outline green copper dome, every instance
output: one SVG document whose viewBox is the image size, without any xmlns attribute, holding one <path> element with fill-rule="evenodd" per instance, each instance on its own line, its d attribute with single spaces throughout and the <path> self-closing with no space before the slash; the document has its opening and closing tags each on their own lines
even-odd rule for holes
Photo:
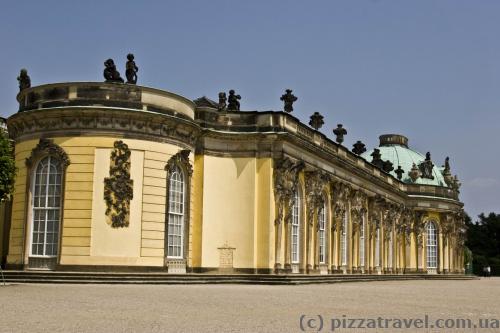
<svg viewBox="0 0 500 333">
<path fill-rule="evenodd" d="M 415 182 L 411 180 L 409 173 L 415 163 L 417 167 L 426 160 L 426 156 L 418 152 L 413 150 L 408 147 L 408 139 L 402 135 L 392 134 L 380 135 L 380 146 L 378 147 L 383 161 L 388 160 L 393 163 L 394 170 L 389 173 L 397 178 L 396 169 L 400 166 L 404 172 L 401 179 L 403 182 L 408 183 L 448 187 L 442 174 L 442 168 L 435 165 L 433 166 L 431 174 L 433 178 L 421 176 L 417 178 Z M 359 155 L 371 163 L 373 159 L 371 154 L 375 151 L 373 149 Z"/>
</svg>

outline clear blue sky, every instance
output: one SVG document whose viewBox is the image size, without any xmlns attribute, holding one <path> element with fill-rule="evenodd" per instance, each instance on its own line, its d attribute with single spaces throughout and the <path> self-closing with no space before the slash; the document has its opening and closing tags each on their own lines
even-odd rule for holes
<svg viewBox="0 0 500 333">
<path fill-rule="evenodd" d="M 473 217 L 481 212 L 500 211 L 500 25 L 500 1 L 419 0 L 409 1 L 267 1 L 3 1 L 0 12 L 0 69 L 0 114 L 5 117 L 16 112 L 17 75 L 20 68 L 27 67 L 34 85 L 64 81 L 102 81 L 103 60 L 113 57 L 123 76 L 126 53 L 134 52 L 139 68 L 139 84 L 169 90 L 192 99 L 205 95 L 216 100 L 218 92 L 232 88 L 242 95 L 242 110 L 277 110 L 283 108 L 279 98 L 285 88 L 292 88 L 298 97 L 294 114 L 306 123 L 314 110 L 324 114 L 326 123 L 322 130 L 328 136 L 337 123 L 343 123 L 349 132 L 344 144 L 348 146 L 360 139 L 370 147 L 378 144 L 378 134 L 397 132 L 408 135 L 412 147 L 422 152 L 431 151 L 434 162 L 440 166 L 447 155 L 451 157 L 452 172 L 457 173 L 463 184 L 461 198 L 465 203 L 465 208 Z"/>
</svg>

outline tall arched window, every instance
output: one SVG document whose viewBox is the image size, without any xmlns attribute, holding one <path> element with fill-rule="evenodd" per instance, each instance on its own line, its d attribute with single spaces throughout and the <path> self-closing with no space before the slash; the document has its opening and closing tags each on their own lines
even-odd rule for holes
<svg viewBox="0 0 500 333">
<path fill-rule="evenodd" d="M 60 162 L 56 157 L 48 156 L 40 160 L 35 170 L 33 186 L 32 219 L 32 231 L 30 256 L 35 257 L 56 257 L 58 253 L 61 206 L 62 180 L 62 167 Z"/>
<path fill-rule="evenodd" d="M 344 213 L 343 218 L 343 222 L 342 234 L 340 235 L 340 239 L 341 245 L 340 243 L 341 249 L 341 265 L 343 266 L 347 265 L 347 238 L 348 220 L 347 213 Z"/>
<path fill-rule="evenodd" d="M 429 221 L 426 226 L 427 240 L 427 268 L 437 268 L 437 232 L 435 223 L 431 221 Z"/>
<path fill-rule="evenodd" d="M 360 229 L 359 248 L 359 252 L 360 266 L 363 267 L 365 266 L 365 216 L 363 215 L 362 217 Z"/>
<path fill-rule="evenodd" d="M 299 194 L 299 190 L 297 189 L 294 194 L 294 204 L 292 208 L 291 241 L 291 262 L 295 264 L 300 262 L 300 229 L 301 199 Z"/>
<path fill-rule="evenodd" d="M 176 258 L 178 259 L 183 258 L 184 252 L 184 218 L 185 214 L 184 210 L 185 190 L 185 185 L 184 176 L 181 169 L 177 166 L 175 166 L 172 171 L 169 178 L 168 215 L 168 225 L 167 258 Z"/>
<path fill-rule="evenodd" d="M 318 230 L 319 252 L 319 263 L 323 265 L 326 261 L 326 239 L 325 235 L 326 223 L 326 204 L 323 204 L 323 207 L 320 208 L 318 212 Z"/>
</svg>

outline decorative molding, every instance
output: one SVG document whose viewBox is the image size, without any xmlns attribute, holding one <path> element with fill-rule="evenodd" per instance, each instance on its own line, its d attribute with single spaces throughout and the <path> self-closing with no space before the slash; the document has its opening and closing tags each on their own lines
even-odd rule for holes
<svg viewBox="0 0 500 333">
<path fill-rule="evenodd" d="M 133 198 L 133 180 L 130 179 L 130 160 L 131 152 L 128 147 L 129 146 L 120 140 L 114 142 L 114 148 L 111 153 L 110 176 L 104 179 L 104 199 L 106 203 L 106 214 L 108 222 L 113 228 L 125 227 L 129 227 L 130 209 L 130 202 Z"/>
<path fill-rule="evenodd" d="M 399 205 L 394 203 L 391 203 L 387 202 L 383 207 L 383 216 L 384 236 L 387 237 L 393 229 L 399 219 L 400 219 L 401 215 L 401 209 Z"/>
<path fill-rule="evenodd" d="M 367 213 L 366 205 L 367 195 L 363 191 L 359 190 L 354 190 L 351 196 L 351 217 L 353 225 L 353 230 L 357 230 L 362 223 L 363 216 Z"/>
<path fill-rule="evenodd" d="M 370 231 L 370 238 L 375 238 L 376 232 L 380 227 L 382 222 L 381 218 L 383 211 L 383 207 L 386 202 L 384 198 L 377 194 L 376 196 L 369 200 L 369 223 L 371 224 Z"/>
<path fill-rule="evenodd" d="M 425 224 L 424 223 L 424 219 L 428 216 L 427 212 L 423 211 L 415 211 L 415 217 L 412 226 L 412 231 L 414 234 L 416 239 L 417 245 L 420 249 L 423 245 L 423 237 Z"/>
<path fill-rule="evenodd" d="M 461 209 L 461 210 L 455 213 L 455 231 L 456 243 L 459 248 L 463 248 L 465 245 L 466 238 L 467 226 L 465 222 L 465 213 L 463 209 Z"/>
<path fill-rule="evenodd" d="M 10 117 L 8 122 L 9 134 L 13 139 L 34 137 L 39 137 L 41 133 L 51 133 L 64 136 L 68 131 L 74 132 L 97 133 L 126 133 L 130 137 L 136 136 L 141 137 L 146 136 L 158 139 L 168 139 L 178 141 L 194 146 L 201 132 L 198 125 L 191 120 L 177 117 L 173 115 L 146 112 L 107 108 L 102 110 L 97 106 L 92 109 L 79 108 L 43 110 L 43 112 L 22 112 Z"/>
<path fill-rule="evenodd" d="M 344 215 L 348 209 L 348 205 L 349 197 L 352 192 L 352 187 L 348 184 L 339 181 L 335 181 L 331 187 L 331 193 L 334 216 L 340 222 Z"/>
<path fill-rule="evenodd" d="M 169 272 L 171 272 L 170 263 L 173 262 L 179 261 L 179 259 L 168 258 L 168 235 L 169 203 L 170 199 L 169 195 L 170 191 L 170 180 L 172 172 L 174 172 L 176 166 L 182 169 L 184 181 L 184 218 L 183 222 L 184 226 L 183 245 L 183 253 L 185 266 L 187 266 L 186 262 L 189 254 L 190 219 L 191 186 L 191 179 L 193 171 L 193 168 L 189 160 L 190 150 L 181 150 L 173 155 L 167 162 L 164 169 L 167 172 L 166 177 L 166 193 L 165 230 L 164 246 L 165 250 L 164 257 L 165 255 L 165 265 L 169 267 Z"/>
<path fill-rule="evenodd" d="M 307 211 L 307 220 L 310 226 L 313 224 L 313 218 L 314 214 L 324 203 L 324 189 L 329 180 L 329 176 L 325 172 L 318 170 L 313 171 L 309 171 L 305 173 L 305 183 Z"/>
<path fill-rule="evenodd" d="M 406 244 L 410 244 L 411 238 L 410 240 L 411 232 L 411 224 L 414 218 L 414 214 L 413 210 L 409 208 L 402 205 L 399 207 L 401 214 L 399 218 L 396 222 L 395 228 L 397 233 L 400 237 L 404 237 L 405 241 Z"/>
<path fill-rule="evenodd" d="M 189 159 L 190 151 L 191 150 L 180 150 L 179 152 L 174 155 L 170 158 L 165 166 L 165 170 L 170 174 L 174 169 L 177 166 L 181 167 L 188 175 L 190 177 L 192 176 L 193 170 L 192 166 Z"/>
<path fill-rule="evenodd" d="M 55 156 L 60 162 L 64 169 L 70 164 L 70 160 L 68 156 L 64 150 L 50 139 L 46 139 L 42 138 L 37 145 L 32 151 L 30 155 L 25 162 L 27 167 L 30 168 L 34 165 L 34 163 L 44 156 Z"/>
<path fill-rule="evenodd" d="M 285 206 L 289 212 L 289 208 L 293 206 L 294 194 L 297 188 L 298 180 L 298 176 L 300 172 L 305 166 L 304 161 L 293 161 L 287 157 L 278 159 L 274 159 L 274 170 L 273 174 L 274 188 L 274 194 L 277 211 L 275 222 L 276 225 L 279 225 L 283 219 Z M 287 213 L 286 221 L 288 221 L 291 217 L 291 215 Z"/>
</svg>

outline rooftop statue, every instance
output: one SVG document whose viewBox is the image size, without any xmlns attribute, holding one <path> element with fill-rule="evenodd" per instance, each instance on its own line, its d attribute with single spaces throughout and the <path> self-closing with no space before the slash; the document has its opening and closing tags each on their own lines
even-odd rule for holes
<svg viewBox="0 0 500 333">
<path fill-rule="evenodd" d="M 105 82 L 118 82 L 123 83 L 124 81 L 121 77 L 119 72 L 116 69 L 116 67 L 113 60 L 109 59 L 104 62 L 104 64 L 105 68 L 103 73 L 105 80 L 106 78 Z"/>
<path fill-rule="evenodd" d="M 384 163 L 381 157 L 380 149 L 376 148 L 375 148 L 373 152 L 371 153 L 372 159 L 371 163 L 382 170 Z"/>
<path fill-rule="evenodd" d="M 412 181 L 412 182 L 416 182 L 416 180 L 420 177 L 421 173 L 419 169 L 415 163 L 413 163 L 413 165 L 411 169 L 408 173 Z"/>
<path fill-rule="evenodd" d="M 30 88 L 31 86 L 31 81 L 29 76 L 28 75 L 27 70 L 23 68 L 23 69 L 20 70 L 20 74 L 17 78 L 17 79 L 19 83 L 19 91 Z"/>
<path fill-rule="evenodd" d="M 358 140 L 353 146 L 352 152 L 358 155 L 362 154 L 362 153 L 366 152 L 366 149 L 365 144 Z"/>
<path fill-rule="evenodd" d="M 433 169 L 434 165 L 431 160 L 431 156 L 430 152 L 427 152 L 426 155 L 425 161 L 421 162 L 418 167 L 419 167 L 421 173 L 421 177 L 424 178 L 430 179 L 434 179 L 433 173 Z"/>
<path fill-rule="evenodd" d="M 128 62 L 127 60 L 126 67 L 126 73 L 127 83 L 132 84 L 136 84 L 137 82 L 137 73 L 139 69 L 136 64 L 134 60 L 134 55 L 130 53 L 127 56 Z"/>
<path fill-rule="evenodd" d="M 240 95 L 236 95 L 234 90 L 230 90 L 229 92 L 228 101 L 228 108 L 227 106 L 228 111 L 239 111 L 240 109 L 240 103 L 238 100 L 242 99 Z"/>
<path fill-rule="evenodd" d="M 336 129 L 333 130 L 333 132 L 336 136 L 336 142 L 340 144 L 344 141 L 344 137 L 347 133 L 347 131 L 343 126 L 342 124 L 338 124 Z"/>
<path fill-rule="evenodd" d="M 284 102 L 284 111 L 289 113 L 293 111 L 293 104 L 298 98 L 292 94 L 292 90 L 290 89 L 286 89 L 286 93 L 285 94 L 281 96 L 280 100 Z"/>
<path fill-rule="evenodd" d="M 384 171 L 388 173 L 394 170 L 393 163 L 391 161 L 387 160 L 385 162 L 384 160 L 382 167 L 383 171 Z"/>
<path fill-rule="evenodd" d="M 310 118 L 310 120 L 309 125 L 315 129 L 316 130 L 317 130 L 322 127 L 322 126 L 324 123 L 323 119 L 325 118 L 318 112 L 314 112 L 314 113 Z"/>
<path fill-rule="evenodd" d="M 447 171 L 451 171 L 449 160 L 449 157 L 446 157 L 445 161 L 444 170 Z"/>
<path fill-rule="evenodd" d="M 442 171 L 443 177 L 445 181 L 448 186 L 453 187 L 453 177 L 451 173 L 451 170 L 449 161 L 449 157 L 446 157 L 445 162 L 444 168 Z"/>
<path fill-rule="evenodd" d="M 226 93 L 224 92 L 219 92 L 218 96 L 219 98 L 218 109 L 219 111 L 223 111 L 226 110 L 227 105 L 226 101 L 227 101 Z"/>
<path fill-rule="evenodd" d="M 397 177 L 400 181 L 401 180 L 404 173 L 404 171 L 400 165 L 399 165 L 397 169 L 395 171 L 396 175 L 397 173 Z"/>
</svg>

